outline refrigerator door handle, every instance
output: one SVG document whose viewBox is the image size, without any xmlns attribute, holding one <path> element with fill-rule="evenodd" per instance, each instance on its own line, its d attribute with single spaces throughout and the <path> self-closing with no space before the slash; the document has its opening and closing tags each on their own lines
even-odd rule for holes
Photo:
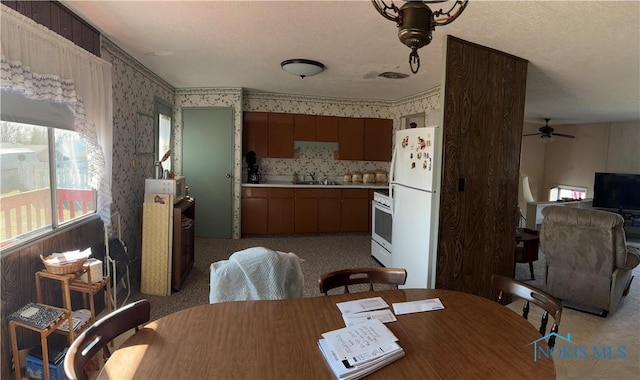
<svg viewBox="0 0 640 380">
<path fill-rule="evenodd" d="M 392 185 L 394 178 L 395 164 L 397 153 L 397 148 L 394 148 L 390 167 L 390 174 L 388 179 L 389 181 L 389 193 L 390 205 L 389 205 L 391 212 L 392 218 L 392 220 L 395 215 L 394 208 L 394 203 Z"/>
</svg>

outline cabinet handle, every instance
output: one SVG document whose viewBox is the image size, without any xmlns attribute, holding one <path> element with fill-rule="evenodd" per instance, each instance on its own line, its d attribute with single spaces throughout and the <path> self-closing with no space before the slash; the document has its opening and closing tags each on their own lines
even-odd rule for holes
<svg viewBox="0 0 640 380">
<path fill-rule="evenodd" d="M 230 173 L 226 173 L 225 176 L 227 178 L 231 178 L 231 174 Z"/>
</svg>

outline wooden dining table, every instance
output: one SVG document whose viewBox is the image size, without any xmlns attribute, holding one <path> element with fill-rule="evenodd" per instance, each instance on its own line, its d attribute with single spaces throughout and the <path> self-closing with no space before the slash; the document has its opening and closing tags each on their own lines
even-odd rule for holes
<svg viewBox="0 0 640 380">
<path fill-rule="evenodd" d="M 345 327 L 337 302 L 381 296 L 393 311 L 392 303 L 439 298 L 445 309 L 396 316 L 397 321 L 385 324 L 394 333 L 406 355 L 369 375 L 366 379 L 555 379 L 555 370 L 552 358 L 541 355 L 534 361 L 534 341 L 541 337 L 537 329 L 520 315 L 494 301 L 466 293 L 434 289 L 403 289 L 333 295 L 284 300 L 243 301 L 201 305 L 182 310 L 150 322 L 129 338 L 115 351 L 99 373 L 98 379 L 328 379 L 335 378 L 317 345 L 322 333 Z"/>
</svg>

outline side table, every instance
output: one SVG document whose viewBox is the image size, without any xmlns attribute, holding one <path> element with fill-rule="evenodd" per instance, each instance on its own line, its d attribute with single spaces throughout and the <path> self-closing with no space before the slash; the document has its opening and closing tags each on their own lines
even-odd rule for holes
<svg viewBox="0 0 640 380">
<path fill-rule="evenodd" d="M 516 245 L 514 257 L 514 275 L 515 273 L 515 263 L 528 263 L 531 276 L 531 280 L 535 280 L 533 266 L 532 262 L 538 260 L 539 236 L 538 231 L 530 230 L 526 230 L 522 228 L 516 228 Z"/>
<path fill-rule="evenodd" d="M 27 306 L 34 306 L 46 311 L 59 311 L 60 315 L 48 323 L 48 325 L 41 327 L 17 320 L 10 319 L 9 324 L 14 370 L 16 379 L 21 379 L 21 367 L 16 334 L 16 328 L 20 327 L 35 331 L 40 334 L 43 360 L 44 379 L 49 380 L 50 378 L 48 347 L 48 336 L 57 330 L 64 322 L 68 322 L 71 326 L 71 314 L 68 310 L 54 307 L 42 304 L 31 304 Z M 69 339 L 70 343 L 73 341 Z"/>
<path fill-rule="evenodd" d="M 87 325 L 95 322 L 95 312 L 94 295 L 103 288 L 106 288 L 106 307 L 108 312 L 112 311 L 110 282 L 108 276 L 104 276 L 101 281 L 93 283 L 90 272 L 86 267 L 77 272 L 68 274 L 52 274 L 45 269 L 35 273 L 37 299 L 38 303 L 44 303 L 42 294 L 41 279 L 46 278 L 60 282 L 62 289 L 63 306 L 72 316 L 73 312 L 71 302 L 71 291 L 83 293 L 83 301 L 86 308 L 88 297 L 91 316 Z M 74 341 L 76 332 L 70 322 L 69 334 L 70 342 Z M 88 283 L 83 282 L 81 276 L 86 272 Z"/>
</svg>

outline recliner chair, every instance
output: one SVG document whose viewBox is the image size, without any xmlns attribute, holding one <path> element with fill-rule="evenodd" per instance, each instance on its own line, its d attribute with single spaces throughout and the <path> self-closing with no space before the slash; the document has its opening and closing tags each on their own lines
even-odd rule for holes
<svg viewBox="0 0 640 380">
<path fill-rule="evenodd" d="M 585 209 L 569 207 L 550 206 L 541 210 L 544 217 L 540 234 L 540 246 L 546 257 L 546 291 L 562 301 L 565 306 L 590 312 L 604 316 L 615 313 L 628 290 L 633 277 L 631 272 L 640 262 L 640 249 L 627 245 L 623 227 L 624 219 L 616 213 L 594 209 Z"/>
</svg>

